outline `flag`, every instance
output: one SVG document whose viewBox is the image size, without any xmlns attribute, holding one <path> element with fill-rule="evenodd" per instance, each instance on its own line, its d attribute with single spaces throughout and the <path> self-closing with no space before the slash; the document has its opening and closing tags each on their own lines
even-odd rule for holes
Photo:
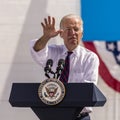
<svg viewBox="0 0 120 120">
<path fill-rule="evenodd" d="M 100 75 L 107 84 L 116 91 L 119 92 L 120 92 L 120 41 L 113 42 L 99 41 L 96 41 L 92 42 L 83 42 L 85 47 L 91 50 L 97 54 L 99 58 L 100 62 L 99 73 Z"/>
<path fill-rule="evenodd" d="M 84 23 L 83 25 L 84 29 L 83 40 L 84 41 L 83 43 L 85 47 L 95 52 L 98 56 L 100 60 L 100 62 L 99 73 L 102 78 L 108 85 L 109 86 L 115 90 L 115 91 L 120 92 L 120 40 L 120 18 L 119 13 L 120 9 L 119 4 L 120 6 L 120 0 L 99 0 L 101 1 L 95 0 L 81 0 L 81 15 Z"/>
</svg>

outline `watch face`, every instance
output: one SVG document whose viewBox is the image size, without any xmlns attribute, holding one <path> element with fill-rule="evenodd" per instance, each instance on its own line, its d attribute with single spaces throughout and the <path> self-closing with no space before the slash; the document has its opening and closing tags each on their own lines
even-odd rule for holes
<svg viewBox="0 0 120 120">
<path fill-rule="evenodd" d="M 52 79 L 54 78 L 50 79 L 52 78 L 48 79 L 47 79 L 43 81 L 40 85 L 38 89 L 38 95 L 42 102 L 48 105 L 55 105 L 61 102 L 63 99 L 65 95 L 65 89 L 64 85 L 61 81 L 57 79 Z"/>
</svg>

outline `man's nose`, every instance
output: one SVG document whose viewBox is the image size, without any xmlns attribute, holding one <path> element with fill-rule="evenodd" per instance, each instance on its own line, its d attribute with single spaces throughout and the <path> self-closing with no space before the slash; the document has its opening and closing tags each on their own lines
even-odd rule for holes
<svg viewBox="0 0 120 120">
<path fill-rule="evenodd" d="M 70 33 L 73 34 L 75 34 L 76 33 L 74 29 L 70 29 Z"/>
</svg>

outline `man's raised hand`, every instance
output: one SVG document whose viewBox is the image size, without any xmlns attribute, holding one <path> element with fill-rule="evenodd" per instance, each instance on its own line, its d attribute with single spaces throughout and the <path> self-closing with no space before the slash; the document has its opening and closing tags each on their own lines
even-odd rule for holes
<svg viewBox="0 0 120 120">
<path fill-rule="evenodd" d="M 44 18 L 44 22 L 41 23 L 41 24 L 43 28 L 43 36 L 47 36 L 45 37 L 50 38 L 57 36 L 61 31 L 62 30 L 56 30 L 55 27 L 55 18 L 54 17 L 48 16 L 48 18 Z"/>
</svg>

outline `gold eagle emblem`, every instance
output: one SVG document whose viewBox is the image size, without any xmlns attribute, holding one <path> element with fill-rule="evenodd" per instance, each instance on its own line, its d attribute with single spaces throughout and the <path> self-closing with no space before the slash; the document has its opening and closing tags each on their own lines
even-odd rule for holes
<svg viewBox="0 0 120 120">
<path fill-rule="evenodd" d="M 58 87 L 54 88 L 49 88 L 45 87 L 46 91 L 48 95 L 48 96 L 52 98 L 53 96 L 54 98 L 57 91 Z"/>
</svg>

